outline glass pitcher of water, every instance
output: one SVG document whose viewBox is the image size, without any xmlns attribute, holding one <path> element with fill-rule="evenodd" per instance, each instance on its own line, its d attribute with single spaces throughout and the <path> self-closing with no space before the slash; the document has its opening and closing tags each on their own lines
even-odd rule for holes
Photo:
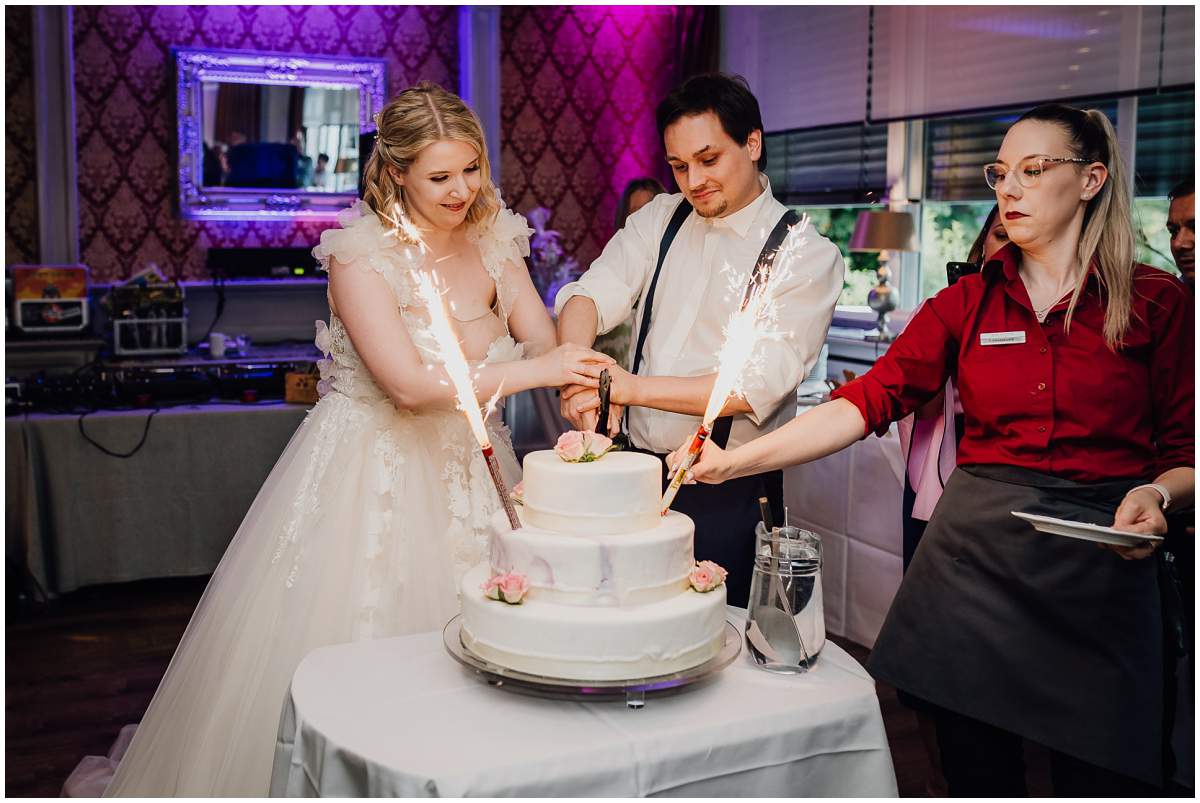
<svg viewBox="0 0 1200 803">
<path fill-rule="evenodd" d="M 764 670 L 791 674 L 805 672 L 814 665 L 825 641 L 821 576 L 821 547 L 819 535 L 794 527 L 777 527 L 768 531 L 760 521 L 756 529 L 756 550 L 745 633 L 749 652 Z"/>
</svg>

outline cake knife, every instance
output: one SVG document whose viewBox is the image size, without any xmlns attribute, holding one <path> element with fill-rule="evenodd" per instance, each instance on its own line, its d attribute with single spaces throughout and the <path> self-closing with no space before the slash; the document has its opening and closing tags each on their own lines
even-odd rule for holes
<svg viewBox="0 0 1200 803">
<path fill-rule="evenodd" d="M 598 419 L 595 431 L 599 434 L 608 437 L 611 384 L 611 376 L 608 369 L 603 369 L 600 375 L 599 382 L 599 412 Z"/>
</svg>

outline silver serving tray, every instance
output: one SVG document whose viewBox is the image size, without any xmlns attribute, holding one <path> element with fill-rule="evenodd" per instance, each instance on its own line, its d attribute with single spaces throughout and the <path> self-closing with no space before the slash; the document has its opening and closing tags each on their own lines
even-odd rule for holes
<svg viewBox="0 0 1200 803">
<path fill-rule="evenodd" d="M 740 633 L 733 624 L 727 621 L 724 628 L 724 643 L 719 653 L 704 663 L 676 673 L 636 679 L 601 681 L 570 680 L 529 674 L 504 667 L 477 656 L 464 645 L 461 638 L 462 614 L 452 618 L 443 629 L 443 644 L 453 658 L 476 674 L 478 678 L 491 686 L 537 697 L 578 701 L 624 701 L 630 708 L 641 708 L 648 696 L 658 697 L 696 687 L 712 679 L 733 661 L 741 651 L 742 641 Z"/>
</svg>

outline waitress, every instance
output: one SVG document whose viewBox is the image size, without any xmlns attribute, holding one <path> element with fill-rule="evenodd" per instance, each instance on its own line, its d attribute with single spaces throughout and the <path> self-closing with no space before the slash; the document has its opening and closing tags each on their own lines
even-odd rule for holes
<svg viewBox="0 0 1200 803">
<path fill-rule="evenodd" d="M 1042 514 L 1151 534 L 1166 533 L 1163 509 L 1189 506 L 1194 486 L 1194 382 L 1191 296 L 1177 278 L 1134 261 L 1128 183 L 1112 127 L 1101 112 L 1052 104 L 1029 111 L 1008 130 L 996 162 L 984 168 L 1012 244 L 998 251 L 979 274 L 965 277 L 926 303 L 871 371 L 834 392 L 834 399 L 770 434 L 727 452 L 709 444 L 691 472 L 695 481 L 713 483 L 824 457 L 910 413 L 954 378 L 966 417 L 955 468 L 885 621 L 867 666 L 875 677 L 934 705 L 944 770 L 952 796 L 1024 796 L 1023 737 L 1048 747 L 1056 795 L 1150 795 L 1163 781 L 1163 623 L 1153 542 L 1135 547 L 1109 547 L 1035 531 L 1010 511 Z M 683 447 L 668 458 L 677 466 Z"/>
</svg>

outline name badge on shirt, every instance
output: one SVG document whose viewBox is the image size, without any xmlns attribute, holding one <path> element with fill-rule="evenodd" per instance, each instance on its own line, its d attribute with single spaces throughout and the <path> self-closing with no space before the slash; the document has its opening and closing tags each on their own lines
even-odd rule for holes
<svg viewBox="0 0 1200 803">
<path fill-rule="evenodd" d="M 980 346 L 1014 344 L 1022 344 L 1026 342 L 1026 331 L 1011 331 L 1009 332 L 998 332 L 980 333 Z"/>
</svg>

